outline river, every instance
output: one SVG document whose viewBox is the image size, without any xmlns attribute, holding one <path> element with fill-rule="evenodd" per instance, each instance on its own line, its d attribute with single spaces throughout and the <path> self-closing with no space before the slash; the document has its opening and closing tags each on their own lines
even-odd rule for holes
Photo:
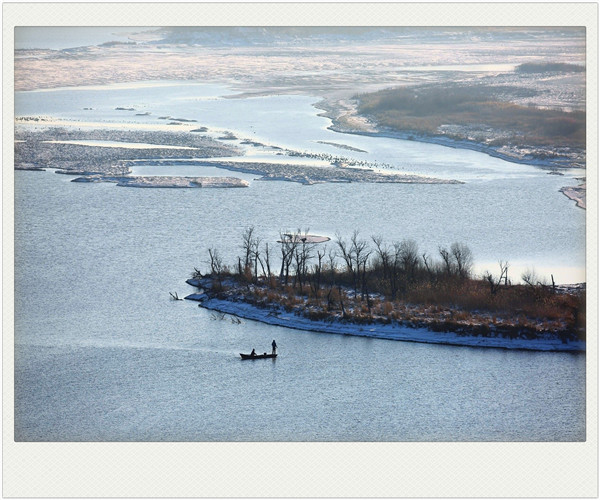
<svg viewBox="0 0 600 500">
<path fill-rule="evenodd" d="M 376 230 L 390 239 L 414 237 L 422 247 L 467 240 L 476 256 L 530 259 L 568 265 L 580 262 L 579 242 L 585 214 L 553 189 L 564 181 L 525 166 L 526 177 L 481 180 L 461 185 L 331 184 L 308 186 L 293 183 L 253 181 L 248 189 L 135 189 L 106 184 L 70 183 L 71 177 L 48 172 L 15 171 L 15 440 L 23 441 L 585 441 L 585 354 L 523 352 L 418 344 L 305 332 L 219 317 L 191 302 L 170 300 L 169 291 L 184 295 L 194 290 L 184 283 L 195 267 L 206 267 L 207 247 L 218 246 L 228 261 L 239 252 L 241 231 L 251 223 L 265 240 L 275 240 L 281 228 L 310 227 L 315 234 L 349 233 L 358 227 L 366 237 Z M 431 162 L 462 161 L 472 155 L 482 166 L 499 161 L 477 153 L 410 143 L 414 151 L 440 150 Z M 279 344 L 279 359 L 242 362 L 237 354 L 254 348 L 267 351 L 273 338 Z"/>
</svg>

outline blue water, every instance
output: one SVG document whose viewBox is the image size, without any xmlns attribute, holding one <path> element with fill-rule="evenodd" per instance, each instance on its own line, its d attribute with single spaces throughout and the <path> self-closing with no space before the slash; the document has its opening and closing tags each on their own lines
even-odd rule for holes
<svg viewBox="0 0 600 500">
<path fill-rule="evenodd" d="M 116 188 L 112 185 L 84 185 L 69 183 L 69 178 L 51 172 L 16 172 L 15 289 L 15 438 L 20 441 L 176 441 L 438 441 L 471 440 L 564 441 L 585 439 L 585 355 L 522 352 L 416 344 L 304 332 L 245 321 L 240 324 L 217 317 L 193 303 L 170 301 L 169 292 L 193 292 L 183 281 L 195 266 L 206 266 L 206 247 L 216 242 L 236 253 L 242 228 L 249 223 L 279 227 L 291 208 L 270 219 L 264 207 L 282 207 L 281 199 L 311 198 L 310 188 L 289 184 L 254 183 L 258 192 L 250 196 L 251 190 L 169 190 Z M 281 354 L 276 361 L 241 362 L 238 352 L 267 350 L 275 337 Z M 315 223 L 324 227 L 340 206 L 321 213 L 324 204 L 311 211 Z"/>
<path fill-rule="evenodd" d="M 319 115 L 313 105 L 318 99 L 308 96 L 277 96 L 242 99 L 230 98 L 234 93 L 222 85 L 191 82 L 145 82 L 141 84 L 119 84 L 110 86 L 15 93 L 15 109 L 18 116 L 44 115 L 86 123 L 164 126 L 169 121 L 158 119 L 163 116 L 198 120 L 192 126 L 207 126 L 211 132 L 230 130 L 238 137 L 296 150 L 330 154 L 387 165 L 394 171 L 464 181 L 465 185 L 443 186 L 412 185 L 408 186 L 353 185 L 352 189 L 329 185 L 309 186 L 271 184 L 269 188 L 281 192 L 281 199 L 269 214 L 276 218 L 281 211 L 289 214 L 281 222 L 284 228 L 309 227 L 332 233 L 350 234 L 356 227 L 395 238 L 413 238 L 426 251 L 436 254 L 438 245 L 448 245 L 457 240 L 467 242 L 474 252 L 479 271 L 497 272 L 498 260 L 509 260 L 514 281 L 518 281 L 522 272 L 532 268 L 549 280 L 552 273 L 557 282 L 571 283 L 585 280 L 585 212 L 558 191 L 561 187 L 580 183 L 574 178 L 583 175 L 581 171 L 568 172 L 563 176 L 553 176 L 536 167 L 511 163 L 476 152 L 416 142 L 336 133 L 328 129 L 331 121 Z M 329 205 L 325 210 L 335 212 L 325 226 L 313 215 L 311 208 L 323 204 Z M 308 205 L 284 203 L 287 192 L 308 194 Z M 337 142 L 367 151 L 363 153 L 346 151 L 317 141 Z M 267 220 L 263 229 L 276 234 L 281 228 Z M 254 187 L 248 192 L 237 196 L 255 196 L 258 188 Z M 120 111 L 115 107 L 134 107 L 136 111 Z M 147 116 L 135 116 L 139 111 L 152 113 Z M 249 147 L 251 154 L 261 153 Z"/>
<path fill-rule="evenodd" d="M 585 354 L 519 352 L 417 344 L 313 333 L 220 317 L 187 301 L 171 301 L 169 291 L 184 295 L 194 290 L 184 283 L 195 267 L 207 269 L 208 247 L 218 247 L 227 262 L 233 262 L 240 251 L 242 231 L 252 224 L 261 238 L 275 244 L 281 230 L 310 228 L 311 233 L 348 236 L 357 228 L 365 238 L 380 233 L 389 241 L 413 238 L 429 254 L 454 241 L 468 242 L 479 265 L 508 259 L 512 264 L 551 270 L 568 281 L 584 269 L 585 213 L 556 190 L 576 180 L 548 175 L 532 166 L 514 165 L 478 153 L 422 144 L 339 134 L 327 130 L 328 120 L 316 116 L 311 97 L 285 96 L 244 100 L 216 99 L 223 89 L 188 85 L 159 88 L 38 92 L 16 94 L 17 114 L 47 114 L 88 121 L 84 107 L 93 106 L 92 120 L 145 122 L 157 123 L 161 112 L 198 120 L 198 125 L 227 128 L 274 144 L 385 161 L 395 160 L 395 168 L 463 177 L 463 185 L 349 184 L 304 185 L 277 181 L 254 181 L 247 189 L 135 189 L 106 184 L 70 183 L 71 177 L 48 172 L 15 171 L 15 438 L 20 441 L 574 441 L 585 440 Z M 275 337 L 280 348 L 278 360 L 240 361 L 238 352 L 267 350 Z M 128 103 L 153 111 L 151 117 L 134 117 L 113 108 Z M 320 144 L 316 140 L 332 140 L 364 149 L 369 153 L 351 153 Z M 289 128 L 287 111 L 294 117 Z"/>
</svg>

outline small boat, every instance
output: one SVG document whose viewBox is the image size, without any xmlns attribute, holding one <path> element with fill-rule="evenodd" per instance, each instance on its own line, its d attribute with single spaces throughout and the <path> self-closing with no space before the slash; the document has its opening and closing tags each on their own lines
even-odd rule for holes
<svg viewBox="0 0 600 500">
<path fill-rule="evenodd" d="M 240 353 L 241 358 L 242 360 L 253 359 L 255 359 L 276 358 L 278 354 L 267 354 L 267 353 L 251 355 L 252 354 L 246 354 Z"/>
</svg>

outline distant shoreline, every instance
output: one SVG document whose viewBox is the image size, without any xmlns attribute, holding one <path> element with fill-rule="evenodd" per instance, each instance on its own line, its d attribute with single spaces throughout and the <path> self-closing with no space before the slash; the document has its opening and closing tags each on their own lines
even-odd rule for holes
<svg viewBox="0 0 600 500">
<path fill-rule="evenodd" d="M 521 158 L 500 152 L 496 146 L 489 146 L 478 142 L 426 134 L 419 132 L 397 131 L 388 129 L 373 131 L 350 130 L 338 125 L 334 122 L 328 129 L 340 133 L 376 137 L 397 139 L 434 144 L 449 147 L 456 149 L 465 149 L 479 152 L 513 163 L 530 165 L 555 169 L 560 168 L 574 168 L 568 166 L 558 165 L 550 160 L 532 156 L 525 156 Z"/>
<path fill-rule="evenodd" d="M 419 132 L 409 132 L 390 130 L 365 131 L 348 129 L 338 124 L 336 120 L 332 119 L 332 125 L 328 127 L 332 131 L 340 133 L 376 137 L 406 140 L 439 145 L 456 149 L 463 149 L 475 151 L 509 162 L 534 166 L 549 169 L 554 172 L 558 169 L 581 168 L 585 167 L 561 165 L 568 160 L 552 160 L 531 156 L 518 157 L 500 152 L 498 147 L 472 141 L 426 134 Z M 586 183 L 576 186 L 566 186 L 558 190 L 570 199 L 576 202 L 576 206 L 586 210 Z"/>
<path fill-rule="evenodd" d="M 567 187 L 561 188 L 560 191 L 561 192 L 570 199 L 576 202 L 576 206 L 583 209 L 586 209 L 586 182 L 577 186 Z"/>
</svg>

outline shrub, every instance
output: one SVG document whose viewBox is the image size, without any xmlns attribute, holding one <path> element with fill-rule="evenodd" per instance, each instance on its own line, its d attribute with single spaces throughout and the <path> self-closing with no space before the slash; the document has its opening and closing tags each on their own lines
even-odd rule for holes
<svg viewBox="0 0 600 500">
<path fill-rule="evenodd" d="M 331 315 L 326 311 L 322 310 L 318 310 L 310 309 L 305 312 L 305 316 L 309 319 L 313 321 L 322 321 L 331 319 Z"/>
<path fill-rule="evenodd" d="M 391 302 L 389 301 L 384 301 L 383 304 L 383 314 L 389 317 L 394 309 L 394 308 Z"/>
</svg>

